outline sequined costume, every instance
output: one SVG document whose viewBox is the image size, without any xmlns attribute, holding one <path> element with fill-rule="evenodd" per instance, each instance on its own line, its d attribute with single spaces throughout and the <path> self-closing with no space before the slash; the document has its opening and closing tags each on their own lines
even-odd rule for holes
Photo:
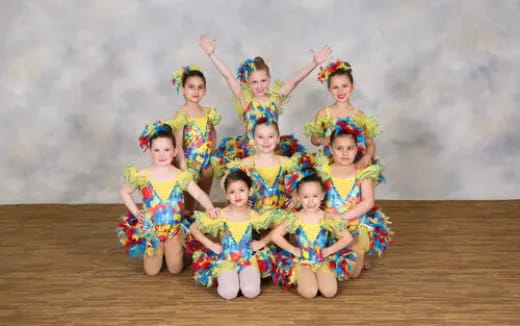
<svg viewBox="0 0 520 326">
<path fill-rule="evenodd" d="M 205 114 L 202 118 L 190 118 L 184 111 L 180 110 L 176 118 L 172 124 L 174 128 L 183 128 L 183 144 L 182 144 L 188 167 L 200 174 L 211 165 L 211 158 L 215 150 L 216 144 L 216 137 L 215 126 L 221 121 L 221 116 L 215 108 L 211 107 L 209 108 L 203 107 Z"/>
<path fill-rule="evenodd" d="M 206 233 L 221 240 L 222 248 L 222 252 L 218 255 L 206 248 L 202 248 L 193 252 L 193 272 L 196 283 L 209 287 L 216 285 L 219 274 L 225 270 L 229 270 L 239 272 L 245 267 L 250 266 L 260 271 L 262 277 L 270 277 L 275 267 L 275 258 L 269 246 L 255 252 L 250 248 L 253 238 L 253 231 L 265 230 L 272 223 L 270 214 L 259 214 L 252 210 L 250 212 L 250 219 L 242 222 L 237 222 L 229 221 L 225 216 L 223 212 L 219 218 L 215 219 L 208 218 L 207 214 L 202 212 L 195 212 L 197 226 L 202 233 Z"/>
<path fill-rule="evenodd" d="M 337 131 L 339 129 L 346 130 L 356 135 L 356 139 L 358 144 L 358 153 L 355 162 L 356 162 L 363 156 L 366 151 L 366 138 L 373 138 L 379 135 L 381 132 L 378 122 L 357 109 L 353 116 L 347 116 L 343 118 L 336 119 L 331 116 L 330 109 L 328 106 L 325 110 L 325 114 L 317 117 L 315 121 L 306 123 L 304 127 L 304 132 L 306 136 L 323 137 L 330 138 L 333 132 Z M 323 153 L 330 158 L 332 157 L 332 152 L 329 145 L 323 148 Z M 381 173 L 376 183 L 386 183 L 386 179 L 382 168 Z M 379 165 L 382 167 L 378 157 L 372 157 L 372 164 Z"/>
<path fill-rule="evenodd" d="M 362 201 L 362 195 L 361 186 L 363 181 L 367 179 L 372 179 L 376 183 L 381 173 L 381 167 L 377 165 L 372 165 L 362 170 L 358 171 L 354 177 L 350 178 L 335 178 L 332 174 L 328 159 L 322 155 L 317 155 L 317 159 L 316 169 L 320 175 L 325 181 L 326 192 L 325 205 L 325 210 L 329 212 L 340 213 L 345 213 Z M 348 221 L 348 229 L 354 237 L 359 236 L 358 242 L 360 243 L 362 250 L 370 255 L 376 254 L 380 257 L 383 252 L 392 242 L 392 238 L 393 232 L 390 227 L 391 223 L 389 217 L 385 215 L 379 207 L 374 206 L 371 210 L 358 218 L 352 219 Z M 344 180 L 350 185 L 346 186 L 340 179 L 352 179 L 350 180 Z M 341 187 L 338 183 L 342 183 Z"/>
<path fill-rule="evenodd" d="M 219 176 L 223 175 L 223 166 L 234 159 L 242 159 L 255 153 L 255 147 L 253 137 L 253 130 L 258 120 L 263 118 L 278 123 L 279 117 L 283 112 L 281 105 L 287 102 L 288 97 L 278 93 L 282 85 L 281 81 L 276 81 L 273 88 L 268 95 L 269 99 L 261 103 L 253 100 L 253 93 L 247 86 L 243 85 L 244 102 L 247 104 L 243 107 L 235 98 L 235 107 L 243 122 L 245 127 L 245 134 L 242 136 L 224 138 L 220 143 L 215 153 L 216 159 L 214 163 L 217 167 L 215 170 L 220 172 Z M 276 154 L 289 157 L 296 153 L 305 152 L 305 147 L 299 144 L 297 139 L 292 135 L 281 135 L 279 144 L 275 150 Z"/>
<path fill-rule="evenodd" d="M 282 285 L 287 289 L 296 284 L 298 279 L 298 266 L 310 267 L 315 273 L 319 270 L 325 271 L 331 273 L 339 280 L 343 280 L 348 279 L 356 261 L 356 255 L 352 249 L 348 246 L 329 256 L 323 258 L 322 250 L 334 242 L 335 234 L 342 231 L 346 226 L 346 222 L 338 219 L 326 218 L 322 218 L 319 224 L 307 224 L 303 222 L 299 213 L 292 212 L 288 214 L 287 233 L 294 234 L 296 242 L 296 247 L 301 248 L 302 256 L 297 258 L 290 253 L 284 250 L 280 250 L 277 255 L 277 266 L 272 280 L 277 284 Z"/>
<path fill-rule="evenodd" d="M 186 230 L 182 223 L 184 216 L 183 207 L 184 203 L 183 192 L 196 174 L 193 170 L 179 171 L 179 174 L 175 180 L 163 182 L 156 181 L 149 179 L 149 170 L 145 170 L 145 175 L 140 175 L 134 166 L 127 166 L 125 173 L 125 178 L 127 183 L 138 188 L 142 195 L 143 200 L 144 222 L 139 222 L 135 216 L 130 213 L 122 217 L 116 229 L 117 238 L 120 246 L 127 249 L 129 257 L 137 256 L 141 257 L 154 255 L 160 243 L 174 237 L 179 234 L 184 234 Z"/>
</svg>

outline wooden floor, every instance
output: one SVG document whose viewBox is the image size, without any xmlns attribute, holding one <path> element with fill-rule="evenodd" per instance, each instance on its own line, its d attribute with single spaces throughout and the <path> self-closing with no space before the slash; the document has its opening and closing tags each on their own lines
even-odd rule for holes
<svg viewBox="0 0 520 326">
<path fill-rule="evenodd" d="M 188 267 L 180 276 L 173 276 L 164 271 L 157 277 L 144 276 L 140 259 L 129 260 L 122 249 L 117 248 L 113 232 L 118 217 L 123 211 L 123 205 L 24 205 L 0 206 L 0 325 L 7 325 L 298 325 L 520 325 L 520 200 L 510 201 L 406 201 L 382 201 L 378 202 L 392 218 L 396 232 L 395 245 L 386 252 L 383 258 L 372 260 L 372 268 L 359 279 L 341 283 L 338 296 L 332 300 L 320 297 L 310 300 L 301 299 L 295 292 L 286 292 L 268 283 L 264 284 L 262 295 L 252 300 L 241 297 L 231 301 L 220 300 L 215 290 L 195 287 Z"/>
</svg>

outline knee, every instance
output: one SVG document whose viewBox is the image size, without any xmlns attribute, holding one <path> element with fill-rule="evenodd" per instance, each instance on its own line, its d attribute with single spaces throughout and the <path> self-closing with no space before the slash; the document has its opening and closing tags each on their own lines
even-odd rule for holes
<svg viewBox="0 0 520 326">
<path fill-rule="evenodd" d="M 248 298 L 253 298 L 257 297 L 260 293 L 260 284 L 241 284 L 241 291 L 244 296 Z"/>
<path fill-rule="evenodd" d="M 217 290 L 218 294 L 223 298 L 228 300 L 236 298 L 238 294 L 239 289 L 238 286 L 229 285 L 225 285 L 219 284 Z"/>
<path fill-rule="evenodd" d="M 149 266 L 145 264 L 144 267 L 145 274 L 148 276 L 156 276 L 160 273 L 161 269 L 161 265 L 157 266 Z"/>
<path fill-rule="evenodd" d="M 327 298 L 331 298 L 335 296 L 337 293 L 337 286 L 336 284 L 332 285 L 328 285 L 320 287 L 320 291 L 321 295 Z"/>
<path fill-rule="evenodd" d="M 298 293 L 303 297 L 308 299 L 313 298 L 317 295 L 318 290 L 317 286 L 298 286 Z"/>
<path fill-rule="evenodd" d="M 168 271 L 169 273 L 174 274 L 179 274 L 182 270 L 183 266 L 183 262 L 181 258 L 180 262 L 172 263 L 171 263 L 167 265 Z"/>
</svg>

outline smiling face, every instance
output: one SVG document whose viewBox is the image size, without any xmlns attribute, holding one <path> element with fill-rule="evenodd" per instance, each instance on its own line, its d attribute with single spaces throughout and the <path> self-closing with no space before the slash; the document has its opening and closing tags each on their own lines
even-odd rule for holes
<svg viewBox="0 0 520 326">
<path fill-rule="evenodd" d="M 328 89 L 330 93 L 336 102 L 349 102 L 351 94 L 353 90 L 353 84 L 350 80 L 347 75 L 343 74 L 339 74 L 330 77 Z"/>
<path fill-rule="evenodd" d="M 331 145 L 334 163 L 336 163 L 342 166 L 347 166 L 352 165 L 356 157 L 358 150 L 354 135 L 340 135 L 342 136 L 335 137 Z"/>
<path fill-rule="evenodd" d="M 201 77 L 197 76 L 191 76 L 186 79 L 185 86 L 181 87 L 181 91 L 184 96 L 186 101 L 190 102 L 197 103 L 205 96 L 206 92 L 206 88 L 205 81 Z"/>
<path fill-rule="evenodd" d="M 171 138 L 163 137 L 158 137 L 152 140 L 150 150 L 150 154 L 155 165 L 163 166 L 167 166 L 171 165 L 174 157 L 176 153 L 176 150 L 174 146 Z"/>
<path fill-rule="evenodd" d="M 252 189 L 249 188 L 245 181 L 241 180 L 234 180 L 227 185 L 225 194 L 226 198 L 232 206 L 239 207 L 244 207 L 248 205 L 248 200 L 252 193 Z"/>
<path fill-rule="evenodd" d="M 256 147 L 260 152 L 265 153 L 273 153 L 276 147 L 279 142 L 279 134 L 277 128 L 273 122 L 269 124 L 260 124 L 255 126 L 254 133 L 254 140 Z"/>
<path fill-rule="evenodd" d="M 309 181 L 311 182 L 306 182 L 302 184 L 298 187 L 297 197 L 298 201 L 302 204 L 303 207 L 306 212 L 311 213 L 319 211 L 320 207 L 325 195 L 322 186 L 319 182 L 315 181 Z"/>
<path fill-rule="evenodd" d="M 247 82 L 253 93 L 254 97 L 262 97 L 266 95 L 269 89 L 270 81 L 270 77 L 265 70 L 256 70 L 251 72 Z"/>
</svg>

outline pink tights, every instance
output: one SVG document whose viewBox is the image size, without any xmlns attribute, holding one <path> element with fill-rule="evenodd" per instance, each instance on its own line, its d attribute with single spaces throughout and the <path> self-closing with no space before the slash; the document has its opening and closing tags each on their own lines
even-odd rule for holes
<svg viewBox="0 0 520 326">
<path fill-rule="evenodd" d="M 233 299 L 238 296 L 239 289 L 246 298 L 254 298 L 260 294 L 260 273 L 254 268 L 250 266 L 247 266 L 238 273 L 234 271 L 226 270 L 221 273 L 218 278 L 218 286 L 217 291 L 220 296 L 225 299 Z"/>
</svg>

